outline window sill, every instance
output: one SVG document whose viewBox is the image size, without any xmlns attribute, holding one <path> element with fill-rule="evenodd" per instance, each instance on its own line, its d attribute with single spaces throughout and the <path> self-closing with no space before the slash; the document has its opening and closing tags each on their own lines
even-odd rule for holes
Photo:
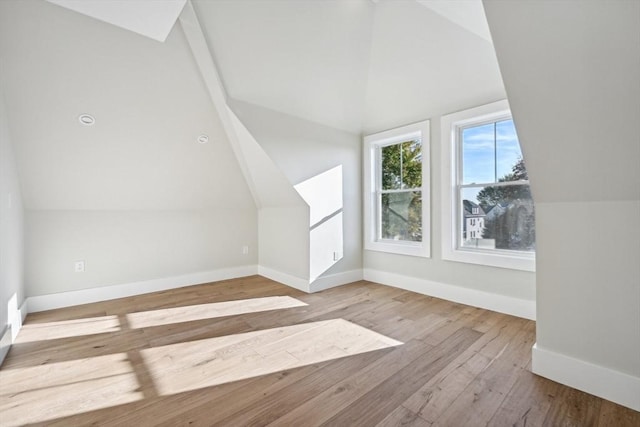
<svg viewBox="0 0 640 427">
<path fill-rule="evenodd" d="M 429 254 L 428 247 L 423 243 L 418 243 L 388 240 L 389 241 L 370 241 L 365 243 L 365 250 L 369 250 L 388 253 L 420 257 L 429 258 Z"/>
<path fill-rule="evenodd" d="M 535 253 L 517 252 L 512 254 L 503 252 L 499 253 L 493 253 L 470 249 L 445 249 L 442 256 L 444 260 L 474 264 L 482 265 L 501 268 L 517 270 L 535 272 L 536 270 Z"/>
</svg>

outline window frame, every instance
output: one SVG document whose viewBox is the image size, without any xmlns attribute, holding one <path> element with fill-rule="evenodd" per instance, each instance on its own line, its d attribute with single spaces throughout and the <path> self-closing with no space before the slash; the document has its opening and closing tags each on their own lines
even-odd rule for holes
<svg viewBox="0 0 640 427">
<path fill-rule="evenodd" d="M 382 252 L 430 258 L 431 235 L 430 174 L 430 123 L 428 119 L 420 122 L 365 136 L 363 140 L 364 206 L 364 249 Z M 407 191 L 420 190 L 422 198 L 422 242 L 417 242 L 379 238 L 379 228 L 381 224 L 381 214 L 378 201 L 382 195 L 381 182 L 381 159 L 379 153 L 381 147 L 392 145 L 417 139 L 420 139 L 422 159 L 422 186 L 418 189 L 407 189 Z"/>
<path fill-rule="evenodd" d="M 462 129 L 512 118 L 507 99 L 489 104 L 442 116 L 441 121 L 442 199 L 441 217 L 442 221 L 442 258 L 445 260 L 511 269 L 535 272 L 535 252 L 464 247 L 460 244 L 461 240 L 462 220 L 460 197 L 459 192 L 464 188 L 469 188 L 461 183 L 462 166 L 462 154 L 460 137 Z M 517 181 L 513 184 L 528 184 L 528 181 Z"/>
</svg>

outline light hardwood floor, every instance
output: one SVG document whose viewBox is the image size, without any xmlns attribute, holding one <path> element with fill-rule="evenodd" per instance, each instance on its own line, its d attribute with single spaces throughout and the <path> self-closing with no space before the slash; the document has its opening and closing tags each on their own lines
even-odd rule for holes
<svg viewBox="0 0 640 427">
<path fill-rule="evenodd" d="M 251 425 L 298 426 L 640 426 L 640 413 L 530 374 L 531 347 L 535 340 L 534 322 L 363 281 L 309 295 L 258 276 L 244 278 L 28 315 L 24 326 L 0 370 L 0 425 L 105 425 L 140 426 L 151 425 L 246 426 Z"/>
</svg>

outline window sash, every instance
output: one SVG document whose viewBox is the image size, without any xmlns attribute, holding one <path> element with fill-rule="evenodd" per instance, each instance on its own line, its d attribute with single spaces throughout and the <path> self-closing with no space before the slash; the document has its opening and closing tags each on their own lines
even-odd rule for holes
<svg viewBox="0 0 640 427">
<path fill-rule="evenodd" d="M 382 206 L 382 195 L 385 194 L 412 193 L 420 193 L 421 197 L 423 196 L 422 187 L 414 189 L 390 190 L 380 190 L 376 191 L 376 223 L 375 225 L 376 229 L 375 240 L 381 242 L 394 242 L 406 244 L 420 244 L 424 239 L 424 221 L 421 221 L 421 228 L 422 240 L 418 241 L 389 239 L 383 237 L 382 226 L 382 215 L 383 211 Z M 424 220 L 423 216 L 422 220 Z"/>
<path fill-rule="evenodd" d="M 425 121 L 370 135 L 364 137 L 364 171 L 365 209 L 363 213 L 365 222 L 364 245 L 365 249 L 398 254 L 425 257 L 430 257 L 430 223 L 429 182 L 424 181 L 425 177 L 429 178 L 429 121 Z M 419 193 L 422 207 L 420 211 L 420 229 L 422 241 L 398 240 L 382 238 L 382 198 L 386 195 L 400 194 Z M 389 146 L 402 144 L 408 142 L 418 142 L 421 147 L 421 177 L 422 185 L 418 187 L 382 189 L 382 148 Z"/>
<path fill-rule="evenodd" d="M 508 102 L 505 100 L 450 114 L 441 117 L 442 165 L 442 204 L 441 208 L 442 220 L 442 239 L 441 243 L 443 259 L 453 261 L 527 271 L 535 271 L 535 251 L 522 251 L 511 249 L 485 249 L 462 246 L 463 235 L 464 207 L 462 193 L 467 189 L 476 189 L 486 187 L 530 186 L 529 180 L 463 183 L 462 178 L 463 169 L 462 134 L 465 129 L 481 126 L 512 119 Z"/>
<path fill-rule="evenodd" d="M 510 186 L 529 185 L 531 181 L 527 180 L 518 180 L 516 181 L 509 181 L 495 182 L 466 184 L 456 184 L 460 189 L 467 188 L 478 188 L 490 186 L 491 187 L 503 187 Z"/>
</svg>

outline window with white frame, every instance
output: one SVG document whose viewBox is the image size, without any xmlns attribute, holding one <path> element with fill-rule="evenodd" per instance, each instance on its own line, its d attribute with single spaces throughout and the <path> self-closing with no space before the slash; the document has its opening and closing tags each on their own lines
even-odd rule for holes
<svg viewBox="0 0 640 427">
<path fill-rule="evenodd" d="M 535 271 L 535 211 L 525 164 L 507 101 L 494 103 L 442 117 L 443 205 L 442 211 L 443 225 L 442 251 L 444 259 L 508 268 Z"/>
<path fill-rule="evenodd" d="M 428 178 L 429 174 L 429 121 L 418 123 L 364 137 L 365 235 L 365 249 L 409 255 L 428 257 L 430 253 L 429 211 L 430 207 Z"/>
</svg>

